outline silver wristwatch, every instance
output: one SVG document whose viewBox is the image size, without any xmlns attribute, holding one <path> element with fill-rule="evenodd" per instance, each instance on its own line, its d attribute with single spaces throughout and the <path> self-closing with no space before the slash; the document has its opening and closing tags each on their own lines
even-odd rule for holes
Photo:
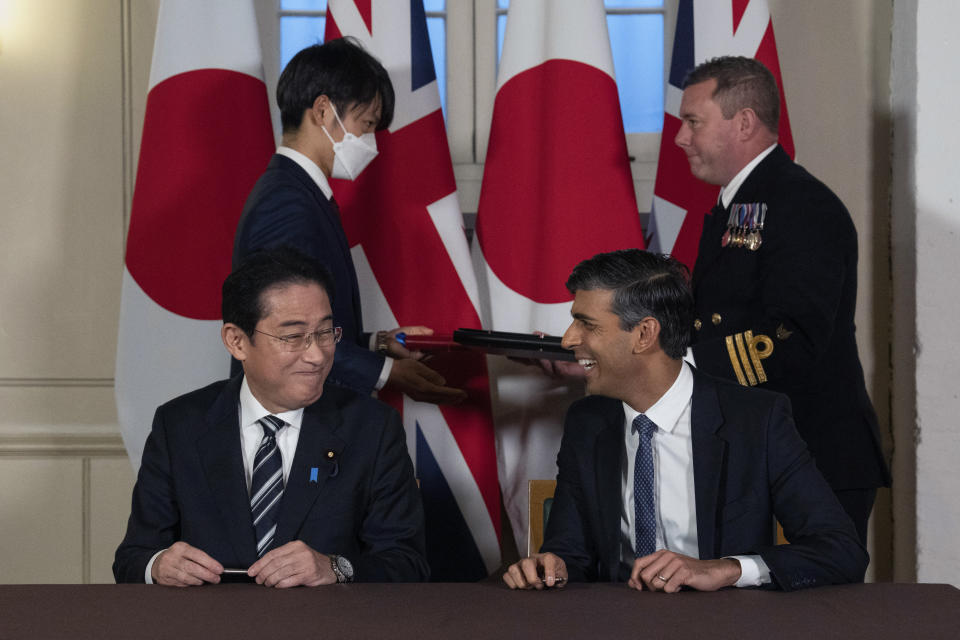
<svg viewBox="0 0 960 640">
<path fill-rule="evenodd" d="M 331 555 L 330 558 L 332 570 L 336 577 L 338 583 L 348 583 L 353 581 L 354 575 L 354 570 L 352 565 L 348 559 L 339 555 Z"/>
</svg>

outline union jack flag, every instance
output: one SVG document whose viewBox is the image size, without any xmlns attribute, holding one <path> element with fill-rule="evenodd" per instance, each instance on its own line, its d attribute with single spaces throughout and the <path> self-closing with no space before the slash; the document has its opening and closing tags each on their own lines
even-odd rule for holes
<svg viewBox="0 0 960 640">
<path fill-rule="evenodd" d="M 781 112 L 779 126 L 779 142 L 790 156 L 794 157 L 794 148 L 771 18 L 767 0 L 680 0 L 669 79 L 665 97 L 665 109 L 648 240 L 649 250 L 671 254 L 692 269 L 695 262 L 704 216 L 717 201 L 718 187 L 701 182 L 692 175 L 684 152 L 673 142 L 680 127 L 679 110 L 684 78 L 696 65 L 715 57 L 727 55 L 738 55 L 756 58 L 772 72 L 780 89 Z"/>
<path fill-rule="evenodd" d="M 390 130 L 377 132 L 378 157 L 356 182 L 332 180 L 362 291 L 366 329 L 425 324 L 444 335 L 460 327 L 480 327 L 479 296 L 459 206 L 423 6 L 421 0 L 329 0 L 325 40 L 349 35 L 358 39 L 388 69 L 396 94 L 395 116 Z M 425 508 L 428 555 L 434 581 L 479 580 L 499 567 L 500 497 L 485 357 L 458 353 L 455 361 L 436 356 L 428 363 L 443 374 L 449 385 L 467 389 L 470 399 L 452 408 L 416 402 L 407 397 L 380 395 L 401 410 Z"/>
</svg>

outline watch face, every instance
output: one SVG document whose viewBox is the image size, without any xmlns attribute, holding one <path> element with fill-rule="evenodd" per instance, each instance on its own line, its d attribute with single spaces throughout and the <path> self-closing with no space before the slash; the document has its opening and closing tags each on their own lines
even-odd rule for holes
<svg viewBox="0 0 960 640">
<path fill-rule="evenodd" d="M 344 575 L 348 580 L 352 579 L 354 571 L 352 565 L 349 560 L 342 556 L 338 556 L 336 560 L 338 568 Z"/>
</svg>

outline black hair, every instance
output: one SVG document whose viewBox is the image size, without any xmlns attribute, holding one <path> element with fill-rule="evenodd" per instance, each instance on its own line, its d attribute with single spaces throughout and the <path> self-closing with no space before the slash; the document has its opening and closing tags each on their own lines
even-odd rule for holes
<svg viewBox="0 0 960 640">
<path fill-rule="evenodd" d="M 724 56 L 714 58 L 699 65 L 687 75 L 683 88 L 713 79 L 717 82 L 712 98 L 720 106 L 724 119 L 731 119 L 740 109 L 751 108 L 771 133 L 777 134 L 778 130 L 780 110 L 779 90 L 773 75 L 767 67 L 756 59 L 740 56 Z"/>
<path fill-rule="evenodd" d="M 326 292 L 332 306 L 334 295 L 334 280 L 328 269 L 316 260 L 289 246 L 283 246 L 255 252 L 243 261 L 225 280 L 222 287 L 222 322 L 236 324 L 253 341 L 254 329 L 265 314 L 263 295 L 270 288 L 291 284 L 317 284 Z"/>
<path fill-rule="evenodd" d="M 668 356 L 675 359 L 683 358 L 690 341 L 691 324 L 694 314 L 694 304 L 687 267 L 673 257 L 635 249 L 630 249 L 598 254 L 579 263 L 572 272 L 566 283 L 567 288 L 573 295 L 578 290 L 613 290 L 612 312 L 619 317 L 621 329 L 629 331 L 646 317 L 654 317 L 660 324 L 659 345 Z"/>
<path fill-rule="evenodd" d="M 281 74 L 277 86 L 276 97 L 281 116 L 282 129 L 285 134 L 299 129 L 305 112 L 312 107 L 318 97 L 324 94 L 328 97 L 342 119 L 353 108 L 362 105 L 367 105 L 379 100 L 381 111 L 380 120 L 376 128 L 380 130 L 388 127 L 392 121 L 395 101 L 395 95 L 388 73 L 378 60 L 365 50 L 355 38 L 345 37 L 303 49 L 292 58 Z"/>
</svg>

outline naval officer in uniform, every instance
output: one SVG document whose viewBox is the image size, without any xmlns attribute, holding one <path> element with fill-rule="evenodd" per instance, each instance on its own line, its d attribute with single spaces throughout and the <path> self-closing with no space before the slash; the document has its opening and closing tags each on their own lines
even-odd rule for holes
<svg viewBox="0 0 960 640">
<path fill-rule="evenodd" d="M 682 125 L 674 141 L 685 151 L 694 177 L 721 187 L 717 206 L 706 216 L 692 278 L 695 300 L 695 315 L 692 352 L 697 368 L 712 374 L 787 394 L 791 400 L 795 422 L 821 470 L 865 542 L 868 521 L 878 487 L 889 485 L 890 477 L 882 452 L 876 416 L 867 393 L 856 344 L 854 319 L 857 283 L 857 232 L 845 206 L 830 189 L 793 161 L 778 143 L 779 93 L 774 77 L 763 64 L 749 57 L 720 57 L 701 64 L 687 76 L 680 109 Z"/>
</svg>

